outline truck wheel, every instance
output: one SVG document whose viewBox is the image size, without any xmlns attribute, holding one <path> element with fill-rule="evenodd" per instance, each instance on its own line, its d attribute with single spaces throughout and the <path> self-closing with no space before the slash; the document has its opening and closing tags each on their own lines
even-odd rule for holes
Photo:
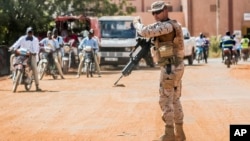
<svg viewBox="0 0 250 141">
<path fill-rule="evenodd" d="M 188 57 L 188 63 L 189 65 L 193 65 L 193 54 L 189 56 Z"/>
</svg>

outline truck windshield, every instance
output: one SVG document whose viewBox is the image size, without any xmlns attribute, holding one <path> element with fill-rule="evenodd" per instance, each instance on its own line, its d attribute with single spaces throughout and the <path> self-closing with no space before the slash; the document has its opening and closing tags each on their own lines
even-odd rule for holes
<svg viewBox="0 0 250 141">
<path fill-rule="evenodd" d="M 101 33 L 101 38 L 135 38 L 136 36 L 136 31 L 133 25 L 132 21 L 100 21 Z"/>
</svg>

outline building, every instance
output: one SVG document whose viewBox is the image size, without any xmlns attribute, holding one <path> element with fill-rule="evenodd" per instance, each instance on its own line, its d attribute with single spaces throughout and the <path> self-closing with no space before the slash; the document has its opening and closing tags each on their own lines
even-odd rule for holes
<svg viewBox="0 0 250 141">
<path fill-rule="evenodd" d="M 207 36 L 224 35 L 226 31 L 230 31 L 232 33 L 236 33 L 239 35 L 247 35 L 250 39 L 250 0 L 164 0 L 165 2 L 170 4 L 169 13 L 169 17 L 173 19 L 177 19 L 182 25 L 188 27 L 188 28 L 193 36 L 198 36 L 201 31 Z M 147 12 L 150 8 L 151 4 L 156 0 L 127 0 L 128 6 L 136 7 L 136 13 L 133 13 L 133 15 L 143 15 L 143 19 L 146 24 L 150 23 L 154 20 L 151 14 Z M 118 4 L 121 0 L 110 0 Z"/>
</svg>

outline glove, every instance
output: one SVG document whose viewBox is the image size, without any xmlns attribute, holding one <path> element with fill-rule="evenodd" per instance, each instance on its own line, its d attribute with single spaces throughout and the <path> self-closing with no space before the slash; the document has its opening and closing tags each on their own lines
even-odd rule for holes
<svg viewBox="0 0 250 141">
<path fill-rule="evenodd" d="M 138 16 L 134 18 L 133 22 L 134 26 L 138 23 L 141 23 L 141 21 L 139 16 Z"/>
</svg>

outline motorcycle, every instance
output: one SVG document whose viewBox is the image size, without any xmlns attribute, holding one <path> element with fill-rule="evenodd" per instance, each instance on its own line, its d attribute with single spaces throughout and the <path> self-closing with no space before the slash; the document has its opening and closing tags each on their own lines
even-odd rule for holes
<svg viewBox="0 0 250 141">
<path fill-rule="evenodd" d="M 245 48 L 241 50 L 241 54 L 242 54 L 243 61 L 247 61 L 248 57 L 249 59 L 249 55 L 250 49 L 249 48 Z"/>
<path fill-rule="evenodd" d="M 71 56 L 73 52 L 72 47 L 70 43 L 65 43 L 63 46 L 63 50 L 62 65 L 62 69 L 64 74 L 68 73 L 68 71 L 71 66 L 72 61 L 71 57 L 73 56 Z"/>
<path fill-rule="evenodd" d="M 48 75 L 52 75 L 53 79 L 57 79 L 58 71 L 55 65 L 53 57 L 53 56 L 58 54 L 57 53 L 56 51 L 53 51 L 53 47 L 51 46 L 46 46 L 48 47 L 41 48 L 40 59 L 39 63 L 38 64 L 38 77 L 41 81 L 42 79 L 45 74 Z"/>
<path fill-rule="evenodd" d="M 30 52 L 26 49 L 20 48 L 22 49 L 18 49 L 15 51 L 16 57 L 14 60 L 14 73 L 12 78 L 13 82 L 13 86 L 12 91 L 13 92 L 15 93 L 17 89 L 18 85 L 23 85 L 25 86 L 25 90 L 28 91 L 31 89 L 33 81 L 34 81 L 34 76 L 33 72 L 31 68 Z"/>
<path fill-rule="evenodd" d="M 232 54 L 229 48 L 223 48 L 223 50 L 225 62 L 224 62 L 227 67 L 227 68 L 231 68 L 229 67 L 233 64 L 236 65 L 238 61 L 237 56 L 237 55 L 236 51 L 232 51 Z"/>
<path fill-rule="evenodd" d="M 199 64 L 201 60 L 205 59 L 204 54 L 204 47 L 200 46 L 197 46 L 196 51 L 196 59 Z"/>
<path fill-rule="evenodd" d="M 85 55 L 84 56 L 84 60 L 83 58 L 84 62 L 84 68 L 86 72 L 86 76 L 88 77 L 90 77 L 88 76 L 93 77 L 93 74 L 95 70 L 95 66 L 94 55 L 94 50 L 91 48 L 93 47 L 87 46 L 83 49 Z"/>
</svg>

